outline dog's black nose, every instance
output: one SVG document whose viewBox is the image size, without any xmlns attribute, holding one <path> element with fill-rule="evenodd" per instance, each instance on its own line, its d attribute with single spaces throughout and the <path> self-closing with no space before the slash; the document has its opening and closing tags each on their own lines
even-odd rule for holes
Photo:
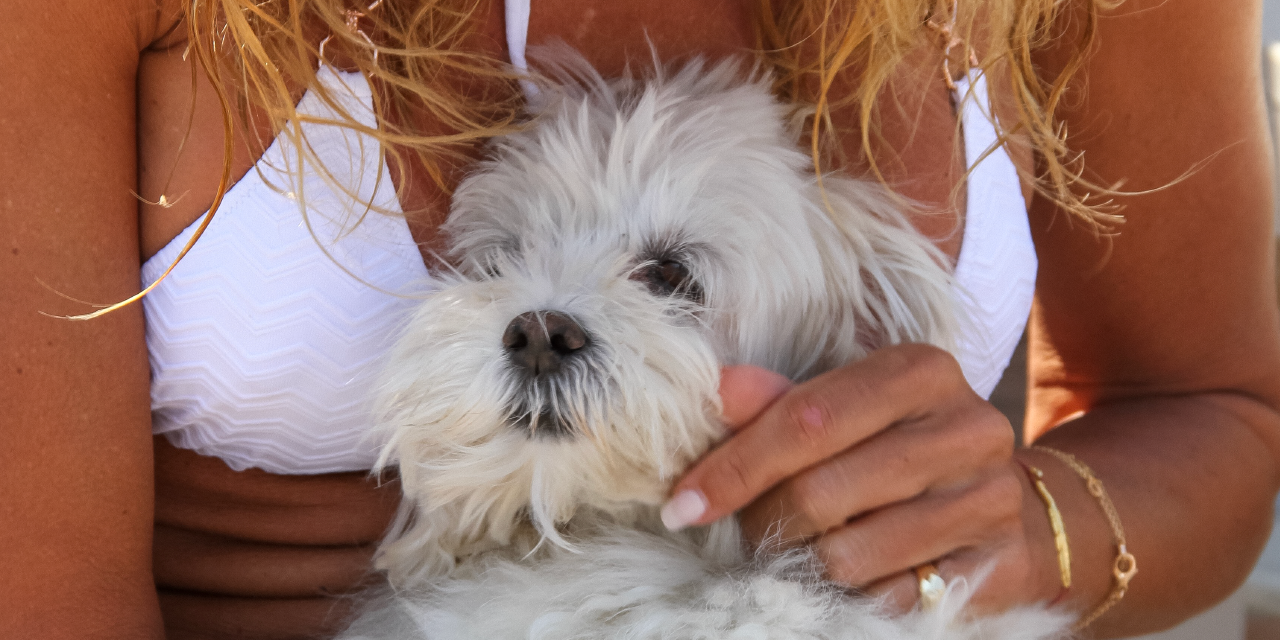
<svg viewBox="0 0 1280 640">
<path fill-rule="evenodd" d="M 563 361 L 585 347 L 589 341 L 586 333 L 577 322 L 567 315 L 552 311 L 525 312 L 511 321 L 503 334 L 503 344 L 512 362 L 536 376 L 552 374 L 560 370 Z"/>
</svg>

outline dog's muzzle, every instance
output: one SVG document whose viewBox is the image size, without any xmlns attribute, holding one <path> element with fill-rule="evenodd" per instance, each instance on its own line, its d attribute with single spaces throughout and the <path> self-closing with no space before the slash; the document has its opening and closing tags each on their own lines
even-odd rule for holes
<svg viewBox="0 0 1280 640">
<path fill-rule="evenodd" d="M 562 413 L 576 403 L 564 395 L 575 393 L 575 385 L 567 382 L 574 377 L 575 364 L 584 358 L 591 341 L 586 331 L 569 315 L 554 311 L 534 311 L 521 314 L 509 323 L 502 337 L 503 347 L 513 370 L 523 377 L 524 393 L 516 398 L 512 408 L 512 426 L 533 437 L 558 439 L 572 437 L 574 430 L 568 417 Z"/>
</svg>

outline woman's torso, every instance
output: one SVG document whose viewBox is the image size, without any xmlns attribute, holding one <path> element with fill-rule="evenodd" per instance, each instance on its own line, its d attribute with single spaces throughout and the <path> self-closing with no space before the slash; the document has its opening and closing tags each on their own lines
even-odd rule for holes
<svg viewBox="0 0 1280 640">
<path fill-rule="evenodd" d="M 350 590 L 361 582 L 373 547 L 395 508 L 395 483 L 379 485 L 361 473 L 282 477 L 251 469 L 237 473 L 217 459 L 199 456 L 157 438 L 157 489 L 155 570 L 168 625 L 176 638 L 195 628 L 294 630 L 339 619 L 331 594 Z M 163 194 L 172 206 L 141 205 L 142 261 L 150 258 L 209 208 L 222 167 L 220 114 L 212 89 L 201 78 L 191 130 L 186 131 L 190 70 L 181 57 L 183 44 L 174 36 L 164 49 L 144 54 L 139 70 L 139 194 L 153 203 Z M 629 57 L 648 60 L 647 36 L 667 58 L 699 53 L 716 57 L 748 51 L 754 40 L 749 16 L 736 0 L 714 0 L 699 4 L 670 0 L 641 3 L 594 3 L 587 0 L 539 1 L 528 26 L 532 43 L 558 37 L 579 49 L 606 74 L 619 72 Z M 951 206 L 954 187 L 964 172 L 963 148 L 955 143 L 955 121 L 948 91 L 940 76 L 941 50 L 925 39 L 897 81 L 904 109 L 885 109 L 882 127 L 886 145 L 897 153 L 880 161 L 887 178 L 903 194 L 933 210 L 912 220 L 954 260 L 960 250 L 961 213 Z M 448 200 L 420 168 L 390 165 L 390 177 L 399 188 L 413 238 L 429 252 Z M 475 45 L 493 57 L 506 57 L 501 3 L 493 3 L 481 17 Z M 241 138 L 236 145 L 231 177 L 237 181 L 250 171 L 267 144 Z M 857 158 L 856 134 L 846 148 Z M 264 131 L 257 137 L 269 143 L 271 133 Z M 918 120 L 907 121 L 905 113 L 920 114 Z M 413 125 L 434 130 L 429 121 Z"/>
</svg>

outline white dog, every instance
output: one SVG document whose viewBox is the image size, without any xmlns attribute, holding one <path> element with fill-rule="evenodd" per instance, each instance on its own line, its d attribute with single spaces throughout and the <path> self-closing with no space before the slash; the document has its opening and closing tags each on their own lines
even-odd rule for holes
<svg viewBox="0 0 1280 640">
<path fill-rule="evenodd" d="M 725 435 L 719 417 L 718 374 L 721 365 L 751 363 L 803 380 L 889 344 L 910 340 L 948 346 L 953 319 L 951 283 L 941 255 L 906 223 L 892 198 L 875 185 L 831 174 L 818 181 L 766 79 L 731 62 L 708 68 L 698 62 L 646 79 L 604 80 L 575 58 L 552 67 L 560 86 L 543 88 L 531 127 L 494 142 L 490 157 L 459 187 L 446 228 L 457 270 L 423 303 L 394 352 L 378 406 L 386 443 L 380 465 L 398 464 L 404 494 L 399 516 L 376 559 L 396 590 L 357 621 L 344 638 L 428 638 L 432 640 L 812 638 L 831 639 L 1049 639 L 1064 627 L 1064 617 L 1034 609 L 968 622 L 958 616 L 969 587 L 957 579 L 937 609 L 890 619 L 872 602 L 822 580 L 821 569 L 806 551 L 748 553 L 733 517 L 697 530 L 668 533 L 657 516 L 674 478 Z"/>
</svg>

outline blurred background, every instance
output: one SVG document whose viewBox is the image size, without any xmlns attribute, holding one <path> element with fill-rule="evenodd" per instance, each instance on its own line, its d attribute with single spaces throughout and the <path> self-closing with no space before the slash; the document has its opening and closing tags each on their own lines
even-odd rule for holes
<svg viewBox="0 0 1280 640">
<path fill-rule="evenodd" d="M 1277 519 L 1270 542 L 1246 584 L 1233 596 L 1222 604 L 1170 631 L 1142 637 L 1141 640 L 1280 640 L 1280 518 Z M 1262 67 L 1268 93 L 1273 149 L 1280 149 L 1276 143 L 1280 129 L 1280 0 L 1264 0 Z M 1025 335 L 1003 379 L 992 395 L 991 402 L 1008 416 L 1020 434 L 1025 406 L 1026 370 Z M 1276 207 L 1277 245 L 1280 249 L 1280 207 Z M 1231 10 L 1235 3 L 1222 2 L 1222 10 Z M 1280 261 L 1277 262 L 1277 275 L 1280 282 Z"/>
</svg>

